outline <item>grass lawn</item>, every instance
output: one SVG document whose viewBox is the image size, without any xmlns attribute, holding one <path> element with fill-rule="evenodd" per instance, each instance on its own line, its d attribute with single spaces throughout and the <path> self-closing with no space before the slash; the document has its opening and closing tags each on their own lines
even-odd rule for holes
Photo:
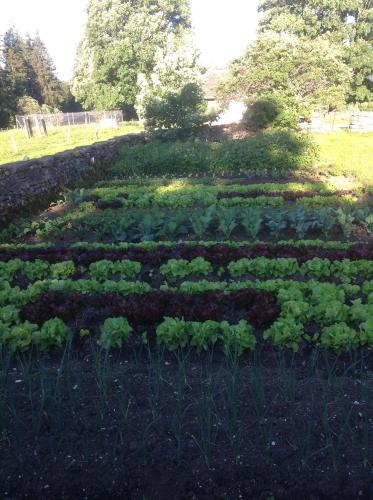
<svg viewBox="0 0 373 500">
<path fill-rule="evenodd" d="M 351 175 L 355 176 L 361 181 L 368 185 L 373 185 L 373 132 L 367 133 L 359 133 L 344 131 L 336 131 L 324 134 L 314 134 L 316 140 L 320 146 L 320 159 L 323 164 L 331 167 L 331 173 L 334 175 Z"/>
<path fill-rule="evenodd" d="M 135 121 L 124 122 L 116 129 L 106 129 L 100 130 L 91 125 L 82 125 L 72 126 L 70 130 L 70 138 L 68 141 L 68 127 L 63 127 L 49 128 L 48 133 L 48 137 L 41 137 L 35 136 L 30 139 L 26 138 L 25 134 L 22 130 L 6 131 L 0 132 L 0 164 L 22 160 L 26 155 L 30 158 L 36 158 L 48 155 L 52 155 L 59 152 L 77 147 L 91 144 L 95 142 L 109 139 L 113 137 L 135 132 L 141 131 L 142 127 L 140 123 Z M 11 138 L 13 133 L 18 152 L 15 153 L 12 145 Z"/>
</svg>

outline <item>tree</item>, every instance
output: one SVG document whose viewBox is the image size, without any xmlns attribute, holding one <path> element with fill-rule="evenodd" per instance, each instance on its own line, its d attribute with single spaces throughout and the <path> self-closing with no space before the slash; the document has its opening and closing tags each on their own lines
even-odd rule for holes
<svg viewBox="0 0 373 500">
<path fill-rule="evenodd" d="M 342 49 L 324 39 L 311 41 L 292 34 L 279 34 L 271 31 L 260 35 L 241 58 L 232 63 L 229 78 L 221 85 L 220 92 L 226 98 L 247 101 L 248 111 L 244 118 L 245 122 L 256 128 L 264 128 L 268 126 L 293 127 L 303 118 L 308 118 L 315 107 L 336 109 L 345 103 L 351 77 L 351 71 L 342 59 Z M 276 116 L 272 118 L 271 109 L 276 111 Z M 268 116 L 263 116 L 264 108 Z"/>
<path fill-rule="evenodd" d="M 322 37 L 343 48 L 343 56 L 345 63 L 354 71 L 348 96 L 349 101 L 357 102 L 373 100 L 373 82 L 370 77 L 373 73 L 373 0 L 260 0 L 259 9 L 263 14 L 260 23 L 260 32 L 274 31 L 278 33 L 284 33 L 293 34 L 311 40 L 316 40 Z"/>
<path fill-rule="evenodd" d="M 14 99 L 14 106 L 17 99 L 25 95 L 29 95 L 37 99 L 39 95 L 36 95 L 34 81 L 35 83 L 35 75 L 29 57 L 29 48 L 27 43 L 15 29 L 11 27 L 5 34 L 3 38 L 3 63 L 9 85 L 9 89 Z"/>
<path fill-rule="evenodd" d="M 136 99 L 136 110 L 139 117 L 143 117 L 145 112 L 145 108 L 150 101 L 161 100 L 171 93 L 176 94 L 180 93 L 185 86 L 189 84 L 194 84 L 201 87 L 201 76 L 205 69 L 198 64 L 199 52 L 195 49 L 192 34 L 185 34 L 181 37 L 174 34 L 170 34 L 164 46 L 157 49 L 155 54 L 153 70 L 151 74 L 147 74 L 141 73 L 138 77 L 137 83 L 139 88 L 139 92 Z"/>
<path fill-rule="evenodd" d="M 12 97 L 9 83 L 6 72 L 0 65 L 0 128 L 5 128 L 9 123 L 11 118 L 12 110 Z"/>
<path fill-rule="evenodd" d="M 312 41 L 292 35 L 287 35 L 269 32 L 259 36 L 243 56 L 232 64 L 230 77 L 222 89 L 223 93 L 231 97 L 247 99 L 252 102 L 261 97 L 270 95 L 292 103 L 303 116 L 307 115 L 314 106 L 326 106 L 333 110 L 344 102 L 350 80 L 350 70 L 342 60 L 341 49 L 324 39 Z"/>
<path fill-rule="evenodd" d="M 82 112 L 82 107 L 76 100 L 71 91 L 71 86 L 69 82 L 60 82 L 61 90 L 61 94 L 60 107 L 62 111 L 66 113 L 69 112 Z"/>
<path fill-rule="evenodd" d="M 56 109 L 59 104 L 62 93 L 59 81 L 55 73 L 55 68 L 52 60 L 38 33 L 34 39 L 28 36 L 24 39 L 14 28 L 10 28 L 5 34 L 2 40 L 2 48 L 0 56 L 0 95 L 1 99 L 0 120 L 1 126 L 7 126 L 12 122 L 14 114 L 22 109 L 31 109 L 35 110 Z"/>
<path fill-rule="evenodd" d="M 36 91 L 33 96 L 37 99 L 39 103 L 48 105 L 53 108 L 58 108 L 62 95 L 62 91 L 60 83 L 55 73 L 56 69 L 54 64 L 49 54 L 45 45 L 37 32 L 35 39 L 29 39 L 28 44 L 29 44 L 30 62 L 34 75 L 34 80 Z"/>
<path fill-rule="evenodd" d="M 134 105 L 140 89 L 138 79 L 141 74 L 149 78 L 155 68 L 157 51 L 165 47 L 171 34 L 181 38 L 184 32 L 190 28 L 189 0 L 91 0 L 88 7 L 88 18 L 85 31 L 85 36 L 78 49 L 72 88 L 73 93 L 85 108 L 106 109 Z"/>
</svg>

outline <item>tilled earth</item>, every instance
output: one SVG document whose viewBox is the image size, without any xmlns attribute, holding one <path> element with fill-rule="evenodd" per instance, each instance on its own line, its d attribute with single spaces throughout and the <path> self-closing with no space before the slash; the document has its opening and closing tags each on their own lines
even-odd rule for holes
<svg viewBox="0 0 373 500">
<path fill-rule="evenodd" d="M 371 352 L 361 353 L 354 358 L 340 357 L 337 362 L 314 350 L 300 355 L 291 355 L 267 350 L 243 357 L 237 362 L 220 354 L 167 354 L 141 345 L 115 355 L 100 352 L 95 345 L 88 343 L 77 352 L 66 352 L 64 357 L 53 355 L 38 359 L 24 355 L 12 360 L 3 359 L 1 385 L 0 494 L 3 499 L 73 499 L 77 498 L 184 499 L 284 498 L 327 499 L 373 498 L 372 452 L 373 384 Z"/>
</svg>

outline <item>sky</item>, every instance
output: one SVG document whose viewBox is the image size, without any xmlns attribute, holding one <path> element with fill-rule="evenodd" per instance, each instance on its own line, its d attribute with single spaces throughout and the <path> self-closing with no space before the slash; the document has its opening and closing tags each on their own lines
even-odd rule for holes
<svg viewBox="0 0 373 500">
<path fill-rule="evenodd" d="M 28 33 L 32 35 L 38 30 L 56 65 L 58 76 L 63 80 L 71 79 L 76 47 L 83 35 L 86 16 L 85 11 L 88 0 L 0 0 L 1 4 L 0 21 L 0 34 L 4 33 L 9 26 L 13 25 L 23 34 Z M 201 52 L 201 62 L 208 67 L 223 67 L 230 61 L 241 54 L 255 37 L 257 22 L 257 6 L 258 0 L 191 0 L 192 18 L 195 31 L 196 44 Z"/>
</svg>

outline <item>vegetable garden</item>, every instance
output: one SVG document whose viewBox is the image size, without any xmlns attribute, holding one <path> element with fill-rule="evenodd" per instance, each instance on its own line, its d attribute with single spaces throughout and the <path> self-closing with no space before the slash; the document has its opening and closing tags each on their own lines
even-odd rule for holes
<svg viewBox="0 0 373 500">
<path fill-rule="evenodd" d="M 0 339 L 1 343 L 0 398 L 1 453 L 7 456 L 0 471 L 3 496 L 16 492 L 13 482 L 24 462 L 20 493 L 53 498 L 62 487 L 64 498 L 95 498 L 100 496 L 138 498 L 239 498 L 344 498 L 372 496 L 372 455 L 373 241 L 372 191 L 357 182 L 346 182 L 342 189 L 331 181 L 252 182 L 245 178 L 125 178 L 117 164 L 107 178 L 88 188 L 69 191 L 59 203 L 40 215 L 14 220 L 0 231 Z"/>
</svg>

